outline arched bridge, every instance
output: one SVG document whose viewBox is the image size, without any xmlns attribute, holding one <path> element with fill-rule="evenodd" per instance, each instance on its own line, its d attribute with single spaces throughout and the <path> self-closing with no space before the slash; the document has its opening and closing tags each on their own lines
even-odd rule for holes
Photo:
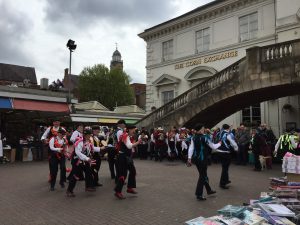
<svg viewBox="0 0 300 225">
<path fill-rule="evenodd" d="M 168 103 L 157 109 L 138 121 L 137 126 L 150 128 L 161 125 L 167 128 L 173 126 L 181 127 L 182 126 L 191 127 L 196 123 L 201 122 L 211 127 L 232 114 L 250 105 L 261 102 L 291 95 L 300 94 L 300 39 L 296 40 L 262 47 L 254 47 L 246 50 L 246 57 L 245 57 L 233 64 L 201 83 L 180 95 Z"/>
</svg>

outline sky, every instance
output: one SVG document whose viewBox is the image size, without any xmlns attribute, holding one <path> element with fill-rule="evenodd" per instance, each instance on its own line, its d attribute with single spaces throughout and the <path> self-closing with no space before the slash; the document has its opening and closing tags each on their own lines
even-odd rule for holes
<svg viewBox="0 0 300 225">
<path fill-rule="evenodd" d="M 63 79 L 64 69 L 69 67 L 69 51 L 66 44 L 69 39 L 74 40 L 78 47 L 72 54 L 72 74 L 80 74 L 84 67 L 103 64 L 109 68 L 112 55 L 116 48 L 116 42 L 122 57 L 124 70 L 132 79 L 132 83 L 146 83 L 146 42 L 137 35 L 146 29 L 181 15 L 202 5 L 212 1 L 212 0 L 97 0 L 0 0 L 0 63 L 4 63 L 34 67 L 36 72 L 38 84 L 41 78 L 48 78 L 50 83 L 57 79 Z"/>
</svg>

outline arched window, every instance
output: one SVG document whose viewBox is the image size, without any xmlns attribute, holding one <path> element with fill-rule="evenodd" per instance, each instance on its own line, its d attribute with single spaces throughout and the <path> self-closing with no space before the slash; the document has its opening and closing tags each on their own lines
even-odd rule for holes
<svg viewBox="0 0 300 225">
<path fill-rule="evenodd" d="M 203 66 L 199 66 L 195 68 L 194 68 L 187 73 L 184 78 L 188 81 L 189 81 L 191 87 L 192 87 L 202 82 L 212 76 L 217 72 L 216 70 L 210 67 Z"/>
</svg>

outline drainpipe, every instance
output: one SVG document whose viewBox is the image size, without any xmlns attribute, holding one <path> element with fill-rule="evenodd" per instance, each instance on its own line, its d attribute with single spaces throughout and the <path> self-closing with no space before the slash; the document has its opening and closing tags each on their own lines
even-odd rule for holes
<svg viewBox="0 0 300 225">
<path fill-rule="evenodd" d="M 277 29 L 277 0 L 274 0 L 274 12 L 275 20 L 274 21 L 275 25 L 274 23 L 275 27 L 275 44 L 276 44 L 278 40 Z"/>
</svg>

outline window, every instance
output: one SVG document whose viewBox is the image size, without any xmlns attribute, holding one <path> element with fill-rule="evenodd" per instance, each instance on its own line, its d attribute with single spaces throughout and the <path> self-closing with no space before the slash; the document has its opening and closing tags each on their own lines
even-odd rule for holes
<svg viewBox="0 0 300 225">
<path fill-rule="evenodd" d="M 256 13 L 250 14 L 239 18 L 240 37 L 240 40 L 241 42 L 256 38 L 257 37 L 258 27 L 258 16 L 257 11 Z"/>
<path fill-rule="evenodd" d="M 162 51 L 163 49 L 162 54 L 162 60 L 165 61 L 172 59 L 173 53 L 173 40 L 168 40 L 170 41 L 163 42 L 162 45 L 163 48 Z"/>
<path fill-rule="evenodd" d="M 242 111 L 242 122 L 246 124 L 248 126 L 257 125 L 261 123 L 261 112 L 260 103 L 244 108 Z"/>
<path fill-rule="evenodd" d="M 196 32 L 196 51 L 197 53 L 209 50 L 210 41 L 210 37 L 209 28 L 205 28 L 207 29 L 203 29 Z"/>
<path fill-rule="evenodd" d="M 167 103 L 173 99 L 174 99 L 174 91 L 164 91 L 166 92 L 162 92 L 162 103 L 163 105 Z"/>
</svg>

